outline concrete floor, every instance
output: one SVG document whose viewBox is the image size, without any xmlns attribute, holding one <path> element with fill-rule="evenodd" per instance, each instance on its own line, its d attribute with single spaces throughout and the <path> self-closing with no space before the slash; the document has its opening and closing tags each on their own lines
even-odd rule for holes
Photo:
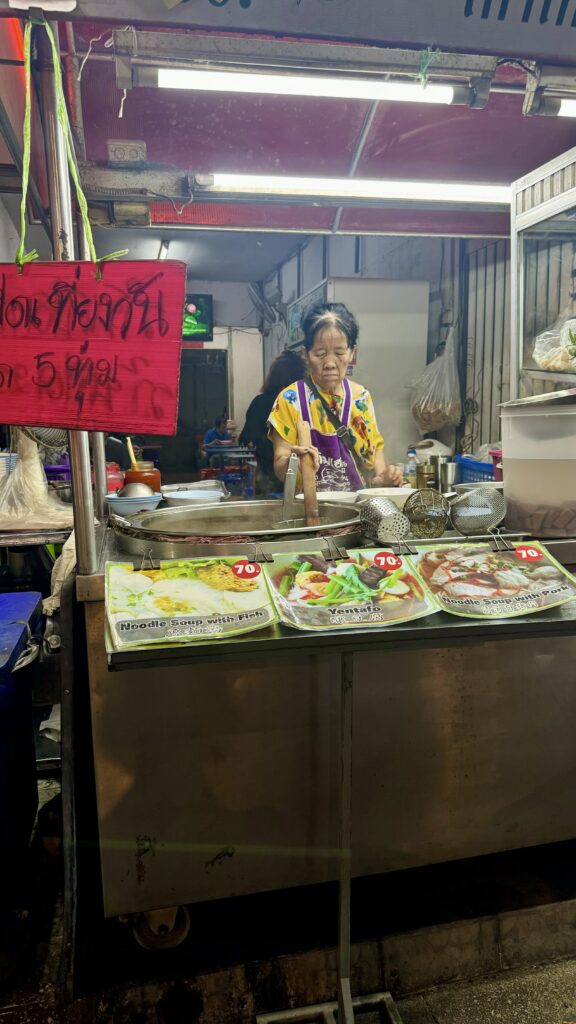
<svg viewBox="0 0 576 1024">
<path fill-rule="evenodd" d="M 544 894 L 551 902 L 497 916 L 468 919 L 374 939 L 354 946 L 353 973 L 355 991 L 374 992 L 386 986 L 399 993 L 420 990 L 416 995 L 398 997 L 396 1004 L 403 1024 L 576 1024 L 576 901 L 571 890 L 554 892 L 545 887 Z M 9 985 L 0 990 L 0 1024 L 192 1024 L 253 1024 L 257 1012 L 333 998 L 335 979 L 335 950 L 326 948 L 265 958 L 244 936 L 233 962 L 216 968 L 215 962 L 199 965 L 197 947 L 177 967 L 149 975 L 132 969 L 138 966 L 138 951 L 127 928 L 113 923 L 121 939 L 113 957 L 137 950 L 126 961 L 126 970 L 114 977 L 97 966 L 83 997 L 62 1009 L 58 1007 L 56 982 L 62 946 L 62 915 L 58 845 L 54 849 L 48 834 L 36 848 L 39 856 L 38 892 L 44 893 L 46 903 L 41 917 L 46 919 L 45 929 L 35 933 L 36 953 L 29 962 L 27 974 L 11 992 Z M 553 866 L 558 878 L 566 872 L 573 878 L 574 853 L 571 846 Z M 60 787 L 53 780 L 40 780 L 40 806 L 56 796 Z M 524 888 L 538 891 L 538 872 L 527 873 Z M 381 1024 L 365 1014 L 357 1016 L 358 1024 Z M 482 973 L 486 976 L 467 981 L 450 980 Z M 102 947 L 97 943 L 92 952 L 99 964 Z M 429 987 L 431 980 L 451 983 Z"/>
<path fill-rule="evenodd" d="M 402 1000 L 397 1004 L 404 1024 L 516 1024 L 565 1024 L 576 1021 L 576 959 L 519 971 L 511 971 L 488 978 L 432 989 L 420 995 Z"/>
</svg>

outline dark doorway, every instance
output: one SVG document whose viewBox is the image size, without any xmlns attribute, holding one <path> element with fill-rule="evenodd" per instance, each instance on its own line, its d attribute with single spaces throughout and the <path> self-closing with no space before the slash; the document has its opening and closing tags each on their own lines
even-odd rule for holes
<svg viewBox="0 0 576 1024">
<path fill-rule="evenodd" d="M 229 407 L 228 372 L 228 352 L 224 350 L 207 348 L 182 350 L 177 436 L 158 439 L 148 438 L 150 442 L 156 441 L 161 442 L 158 457 L 164 483 L 189 480 L 199 472 L 201 440 L 218 416 L 227 416 Z"/>
</svg>

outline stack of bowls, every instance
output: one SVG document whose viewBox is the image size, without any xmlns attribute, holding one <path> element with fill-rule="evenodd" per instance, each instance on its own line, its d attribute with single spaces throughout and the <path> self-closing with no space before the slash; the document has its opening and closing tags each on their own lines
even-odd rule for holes
<svg viewBox="0 0 576 1024">
<path fill-rule="evenodd" d="M 162 499 L 162 494 L 158 492 L 150 495 L 142 495 L 121 497 L 116 494 L 107 494 L 106 499 L 108 506 L 109 512 L 121 516 L 129 516 L 141 511 L 152 510 L 158 507 Z"/>
<path fill-rule="evenodd" d="M 167 506 L 174 507 L 193 505 L 203 505 L 219 503 L 224 497 L 222 491 L 217 489 L 211 490 L 182 489 L 173 491 L 163 490 L 163 497 Z"/>
</svg>

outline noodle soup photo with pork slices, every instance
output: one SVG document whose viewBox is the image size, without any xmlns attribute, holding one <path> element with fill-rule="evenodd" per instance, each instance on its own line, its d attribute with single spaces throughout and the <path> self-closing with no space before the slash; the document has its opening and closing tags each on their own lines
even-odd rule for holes
<svg viewBox="0 0 576 1024">
<path fill-rule="evenodd" d="M 436 604 L 426 592 L 408 560 L 390 554 L 390 565 L 373 550 L 350 551 L 348 558 L 329 562 L 318 552 L 299 555 L 275 556 L 273 566 L 266 566 L 265 570 L 275 605 L 282 622 L 302 629 L 326 629 L 368 625 L 381 626 L 391 623 L 420 617 L 436 610 Z"/>
<path fill-rule="evenodd" d="M 457 615 L 473 617 L 509 617 L 535 612 L 561 604 L 576 597 L 576 580 L 537 542 L 516 545 L 513 551 L 495 551 L 490 544 L 482 543 L 463 545 L 438 545 L 424 551 L 415 560 L 420 575 L 443 609 Z"/>
</svg>

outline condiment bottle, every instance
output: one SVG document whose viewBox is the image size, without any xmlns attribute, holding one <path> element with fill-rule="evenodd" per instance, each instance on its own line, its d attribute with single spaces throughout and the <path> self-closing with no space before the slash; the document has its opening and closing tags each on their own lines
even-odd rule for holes
<svg viewBox="0 0 576 1024">
<path fill-rule="evenodd" d="M 137 482 L 141 482 L 149 485 L 156 493 L 160 492 L 161 486 L 161 475 L 159 469 L 157 469 L 152 461 L 143 460 L 136 463 L 136 468 L 130 467 L 125 474 L 125 484 Z"/>
<path fill-rule="evenodd" d="M 119 464 L 112 462 L 106 464 L 107 488 L 108 493 L 115 492 L 122 488 L 124 484 L 125 474 L 120 468 Z"/>
<path fill-rule="evenodd" d="M 407 486 L 416 489 L 417 487 L 417 477 L 418 461 L 416 453 L 412 448 L 407 453 L 407 461 L 404 468 L 404 475 Z"/>
</svg>

